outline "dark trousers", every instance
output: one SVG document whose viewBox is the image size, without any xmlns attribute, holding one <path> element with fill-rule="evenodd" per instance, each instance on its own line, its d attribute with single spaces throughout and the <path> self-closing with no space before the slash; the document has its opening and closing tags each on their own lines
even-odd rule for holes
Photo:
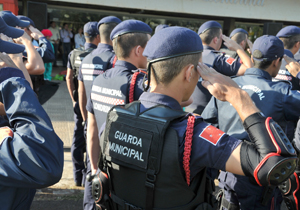
<svg viewBox="0 0 300 210">
<path fill-rule="evenodd" d="M 74 117 L 75 125 L 74 129 L 73 140 L 71 148 L 72 159 L 73 165 L 73 173 L 75 184 L 76 182 L 79 186 L 80 185 L 85 183 L 85 168 L 84 153 L 86 150 L 86 143 L 84 135 L 84 128 L 82 125 L 83 120 L 81 114 L 78 102 L 75 104 L 74 111 Z"/>
<path fill-rule="evenodd" d="M 65 67 L 67 66 L 68 54 L 70 53 L 71 49 L 71 43 L 62 43 L 63 49 L 63 66 Z"/>
<path fill-rule="evenodd" d="M 58 47 L 60 45 L 57 44 L 53 44 L 54 49 L 55 59 L 53 63 L 54 67 L 55 66 L 57 65 L 57 61 Z"/>
</svg>

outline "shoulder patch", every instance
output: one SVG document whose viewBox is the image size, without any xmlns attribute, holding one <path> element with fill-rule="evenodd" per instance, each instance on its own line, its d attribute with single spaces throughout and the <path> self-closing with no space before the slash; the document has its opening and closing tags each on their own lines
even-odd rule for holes
<svg viewBox="0 0 300 210">
<path fill-rule="evenodd" d="M 230 57 L 226 59 L 226 63 L 229 63 L 227 64 L 232 65 L 235 61 L 235 59 L 231 57 Z"/>
<path fill-rule="evenodd" d="M 13 137 L 13 132 L 10 128 L 6 126 L 7 127 L 4 127 L 0 128 L 0 146 L 4 140 L 8 137 Z"/>
<path fill-rule="evenodd" d="M 219 129 L 218 129 L 215 127 L 211 125 L 209 125 L 200 133 L 199 137 L 200 137 L 212 144 L 216 146 L 218 142 L 225 133 Z"/>
</svg>

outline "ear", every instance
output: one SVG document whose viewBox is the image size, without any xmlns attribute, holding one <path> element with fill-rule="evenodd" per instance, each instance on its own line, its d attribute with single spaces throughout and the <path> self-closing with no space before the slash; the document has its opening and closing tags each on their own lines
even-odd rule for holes
<svg viewBox="0 0 300 210">
<path fill-rule="evenodd" d="M 273 61 L 273 65 L 276 67 L 279 65 L 281 65 L 280 60 L 280 58 L 277 58 L 277 59 Z"/>
<path fill-rule="evenodd" d="M 296 43 L 294 46 L 297 50 L 298 51 L 300 47 L 300 42 L 299 41 L 297 42 Z"/>
<path fill-rule="evenodd" d="M 218 41 L 218 37 L 214 37 L 212 40 L 212 41 L 215 45 Z"/>
<path fill-rule="evenodd" d="M 195 76 L 196 73 L 194 69 L 194 65 L 192 64 L 190 64 L 186 66 L 185 69 L 185 80 L 189 82 L 190 82 L 193 76 Z"/>
<path fill-rule="evenodd" d="M 135 52 L 136 56 L 140 56 L 143 52 L 143 48 L 139 45 L 135 47 Z"/>
</svg>

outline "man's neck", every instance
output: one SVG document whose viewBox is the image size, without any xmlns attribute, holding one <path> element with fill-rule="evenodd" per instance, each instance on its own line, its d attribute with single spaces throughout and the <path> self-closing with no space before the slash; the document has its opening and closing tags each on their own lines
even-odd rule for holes
<svg viewBox="0 0 300 210">
<path fill-rule="evenodd" d="M 203 45 L 213 48 L 214 50 L 218 50 L 211 44 L 207 44 L 203 43 Z"/>
</svg>

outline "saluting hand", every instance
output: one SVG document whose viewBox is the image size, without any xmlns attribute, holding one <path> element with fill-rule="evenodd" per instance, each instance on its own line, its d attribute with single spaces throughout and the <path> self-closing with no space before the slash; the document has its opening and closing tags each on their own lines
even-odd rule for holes
<svg viewBox="0 0 300 210">
<path fill-rule="evenodd" d="M 231 102 L 232 99 L 234 99 L 234 96 L 237 91 L 240 91 L 240 89 L 236 83 L 231 79 L 230 78 L 219 73 L 212 68 L 210 68 L 204 64 L 200 63 L 199 63 L 197 67 L 197 70 L 203 79 L 202 84 L 214 97 L 218 99 L 218 100 Z"/>
<path fill-rule="evenodd" d="M 224 44 L 229 50 L 236 51 L 240 49 L 243 50 L 242 47 L 233 40 L 228 37 L 224 35 L 222 35 L 222 39 L 224 40 Z"/>
<path fill-rule="evenodd" d="M 0 53 L 0 68 L 9 67 L 18 68 L 9 56 L 5 53 Z"/>
<path fill-rule="evenodd" d="M 30 34 L 33 39 L 38 40 L 40 40 L 38 39 L 45 36 L 38 30 L 38 29 L 33 27 L 33 26 L 30 25 L 29 29 L 31 32 L 31 34 Z"/>
<path fill-rule="evenodd" d="M 300 71 L 300 66 L 299 62 L 298 62 L 294 59 L 286 55 L 284 55 L 284 58 L 286 62 L 287 63 L 285 67 L 286 67 L 286 70 L 287 68 L 289 72 L 295 77 L 297 77 L 297 75 Z"/>
<path fill-rule="evenodd" d="M 246 50 L 250 53 L 248 54 L 252 54 L 253 42 L 252 44 L 251 40 L 247 39 L 247 43 L 249 48 Z M 248 51 L 248 49 L 249 49 L 249 50 Z"/>
</svg>

